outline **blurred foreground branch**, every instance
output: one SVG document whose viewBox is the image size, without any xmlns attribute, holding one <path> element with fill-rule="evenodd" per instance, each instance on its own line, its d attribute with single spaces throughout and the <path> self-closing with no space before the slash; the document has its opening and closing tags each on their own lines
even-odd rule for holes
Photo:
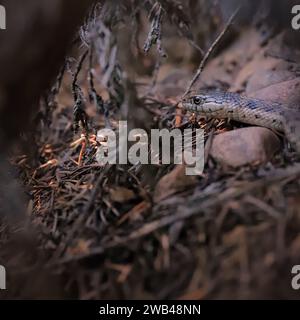
<svg viewBox="0 0 300 320">
<path fill-rule="evenodd" d="M 11 0 L 5 0 L 0 3 L 6 8 L 7 16 L 7 29 L 1 31 L 0 36 L 1 47 L 0 56 L 0 146 L 7 146 L 11 141 L 15 140 L 22 131 L 29 127 L 30 120 L 38 103 L 41 94 L 48 88 L 58 72 L 73 37 L 83 20 L 92 0 L 79 1 L 65 0 L 42 0 L 38 1 L 32 0 L 23 1 Z"/>
</svg>

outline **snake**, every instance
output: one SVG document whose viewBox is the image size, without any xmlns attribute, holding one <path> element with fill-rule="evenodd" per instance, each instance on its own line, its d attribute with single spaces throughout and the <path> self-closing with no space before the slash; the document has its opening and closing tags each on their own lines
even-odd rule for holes
<svg viewBox="0 0 300 320">
<path fill-rule="evenodd" d="M 252 125 L 262 126 L 284 134 L 291 145 L 299 155 L 300 153 L 300 111 L 289 108 L 284 104 L 277 102 L 253 98 L 248 97 L 241 94 L 231 92 L 214 90 L 204 90 L 199 93 L 187 96 L 182 99 L 182 104 L 183 108 L 196 114 L 207 117 L 212 118 L 228 119 Z"/>
</svg>

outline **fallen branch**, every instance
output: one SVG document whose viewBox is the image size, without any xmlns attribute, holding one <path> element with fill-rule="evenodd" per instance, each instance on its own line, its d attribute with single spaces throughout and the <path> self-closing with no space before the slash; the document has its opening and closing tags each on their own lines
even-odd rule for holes
<svg viewBox="0 0 300 320">
<path fill-rule="evenodd" d="M 78 261 L 91 256 L 102 254 L 107 250 L 140 238 L 148 235 L 162 228 L 177 222 L 191 217 L 197 215 L 211 207 L 216 206 L 228 200 L 237 198 L 252 191 L 277 182 L 293 177 L 295 179 L 300 176 L 300 164 L 298 164 L 287 168 L 274 170 L 267 176 L 255 181 L 247 183 L 242 187 L 231 187 L 220 193 L 218 189 L 216 193 L 211 194 L 205 201 L 206 196 L 202 193 L 200 197 L 190 197 L 187 201 L 189 204 L 189 209 L 185 206 L 174 204 L 177 208 L 176 212 L 171 215 L 163 217 L 148 223 L 133 232 L 129 235 L 124 237 L 119 237 L 115 236 L 113 241 L 104 244 L 100 247 L 93 248 L 88 252 L 80 255 L 72 256 L 67 256 L 53 263 L 53 264 L 70 263 L 68 262 Z"/>
</svg>

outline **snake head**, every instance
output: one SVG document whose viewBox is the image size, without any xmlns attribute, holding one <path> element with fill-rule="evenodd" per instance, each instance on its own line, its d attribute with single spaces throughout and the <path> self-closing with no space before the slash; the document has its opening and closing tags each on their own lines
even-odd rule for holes
<svg viewBox="0 0 300 320">
<path fill-rule="evenodd" d="M 220 91 L 204 91 L 198 94 L 189 96 L 182 100 L 182 105 L 184 109 L 201 114 L 207 116 L 211 116 L 216 117 L 222 115 L 224 110 L 224 107 L 230 97 L 227 95 L 234 95 L 231 93 L 227 93 Z"/>
<path fill-rule="evenodd" d="M 197 95 L 190 96 L 186 98 L 185 97 L 182 101 L 183 108 L 190 111 L 202 111 L 203 106 L 206 100 L 206 96 L 201 94 L 197 94 Z"/>
</svg>

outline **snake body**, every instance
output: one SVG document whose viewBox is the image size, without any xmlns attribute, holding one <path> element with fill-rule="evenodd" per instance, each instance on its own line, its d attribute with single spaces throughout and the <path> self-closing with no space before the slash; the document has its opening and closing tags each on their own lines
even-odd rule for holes
<svg viewBox="0 0 300 320">
<path fill-rule="evenodd" d="M 204 91 L 204 92 L 184 98 L 182 102 L 183 108 L 201 115 L 213 118 L 226 118 L 249 124 L 261 126 L 272 129 L 277 131 L 284 132 L 288 140 L 300 155 L 300 112 L 286 107 L 282 104 L 275 102 L 271 102 L 263 100 L 246 97 L 236 93 L 216 91 Z"/>
</svg>

